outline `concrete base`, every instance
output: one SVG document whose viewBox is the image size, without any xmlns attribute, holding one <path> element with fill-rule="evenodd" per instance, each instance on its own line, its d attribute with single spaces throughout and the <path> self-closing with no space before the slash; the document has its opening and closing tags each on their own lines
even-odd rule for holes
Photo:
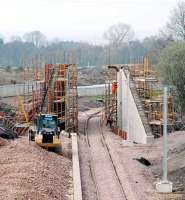
<svg viewBox="0 0 185 200">
<path fill-rule="evenodd" d="M 130 146 L 130 147 L 134 145 L 133 142 L 134 141 L 128 140 L 123 140 L 122 143 L 123 146 Z"/>
<path fill-rule="evenodd" d="M 71 133 L 72 139 L 72 156 L 73 172 L 73 189 L 74 191 L 73 196 L 73 200 L 82 200 L 82 195 L 81 180 L 80 169 L 79 162 L 78 145 L 78 141 L 77 134 L 75 133 Z"/>
<path fill-rule="evenodd" d="M 161 181 L 156 184 L 156 189 L 158 193 L 171 193 L 172 192 L 173 184 L 172 182 L 166 181 Z"/>
</svg>

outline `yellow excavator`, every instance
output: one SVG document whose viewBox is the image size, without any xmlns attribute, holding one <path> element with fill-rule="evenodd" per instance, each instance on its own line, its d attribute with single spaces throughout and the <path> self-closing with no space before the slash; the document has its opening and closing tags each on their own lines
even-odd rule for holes
<svg viewBox="0 0 185 200">
<path fill-rule="evenodd" d="M 49 114 L 40 114 L 37 119 L 37 121 L 35 125 L 31 127 L 30 126 L 29 135 L 29 140 L 35 141 L 38 145 L 47 149 L 53 149 L 58 152 L 61 147 L 60 132 L 58 129 L 58 120 L 57 115 Z"/>
</svg>

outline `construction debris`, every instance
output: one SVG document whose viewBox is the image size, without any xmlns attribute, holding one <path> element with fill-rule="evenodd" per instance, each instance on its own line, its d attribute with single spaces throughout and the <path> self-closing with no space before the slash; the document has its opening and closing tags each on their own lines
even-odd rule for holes
<svg viewBox="0 0 185 200">
<path fill-rule="evenodd" d="M 132 160 L 136 160 L 146 166 L 150 166 L 151 164 L 152 163 L 145 158 L 143 157 L 139 157 L 141 158 L 136 158 Z"/>
<path fill-rule="evenodd" d="M 16 123 L 15 119 L 16 113 L 16 108 L 11 105 L 7 104 L 9 103 L 3 103 L 7 101 L 5 101 L 1 100 L 0 103 L 0 137 L 8 139 L 13 139 L 17 137 L 17 133 L 14 129 Z"/>
</svg>

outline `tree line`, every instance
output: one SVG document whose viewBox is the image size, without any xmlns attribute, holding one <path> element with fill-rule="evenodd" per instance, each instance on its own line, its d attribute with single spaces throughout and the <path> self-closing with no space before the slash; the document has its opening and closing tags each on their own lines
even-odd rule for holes
<svg viewBox="0 0 185 200">
<path fill-rule="evenodd" d="M 94 45 L 82 42 L 64 41 L 49 42 L 43 43 L 45 41 L 40 41 L 39 39 L 33 40 L 29 37 L 27 40 L 23 40 L 19 37 L 13 37 L 14 39 L 6 43 L 0 38 L 0 66 L 4 67 L 11 66 L 20 67 L 26 64 L 25 62 L 31 63 L 33 58 L 38 55 L 39 55 L 43 62 L 60 62 L 64 63 L 69 61 L 72 54 L 75 59 L 76 63 L 81 67 L 89 65 L 94 66 L 100 66 L 104 64 L 117 64 L 124 63 L 135 62 L 146 54 L 149 54 L 153 63 L 156 64 L 158 61 L 159 54 L 161 50 L 170 42 L 168 39 L 155 36 L 150 36 L 152 37 L 147 37 L 141 41 L 139 40 L 131 40 L 120 45 L 118 47 L 113 45 Z M 41 36 L 45 36 L 37 30 L 28 34 L 34 35 L 34 33 L 39 32 Z"/>
</svg>

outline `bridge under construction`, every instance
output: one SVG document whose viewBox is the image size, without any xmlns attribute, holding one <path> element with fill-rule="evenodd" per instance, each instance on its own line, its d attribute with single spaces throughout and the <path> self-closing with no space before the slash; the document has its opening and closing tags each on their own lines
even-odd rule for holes
<svg viewBox="0 0 185 200">
<path fill-rule="evenodd" d="M 25 134 L 29 128 L 34 122 L 37 118 L 40 113 L 44 113 L 57 115 L 59 122 L 59 127 L 64 130 L 68 132 L 78 132 L 78 105 L 77 82 L 77 68 L 75 64 L 45 64 L 44 68 L 36 71 L 32 67 L 31 69 L 27 68 L 24 69 L 24 75 L 23 94 L 18 96 L 17 97 L 17 106 L 14 118 L 9 116 L 4 118 L 4 123 L 7 128 L 11 129 L 19 135 Z"/>
<path fill-rule="evenodd" d="M 162 136 L 163 132 L 163 88 L 158 79 L 155 71 L 151 65 L 147 56 L 146 56 L 141 63 L 137 63 L 121 65 L 111 65 L 107 66 L 107 73 L 105 87 L 105 114 L 106 118 L 111 117 L 113 122 L 113 131 L 117 134 L 121 136 L 125 140 L 129 140 L 134 141 L 138 143 L 146 143 L 150 141 L 153 137 L 158 137 Z M 168 98 L 168 127 L 169 131 L 174 130 L 175 115 L 174 108 L 174 92 L 170 91 Z"/>
</svg>

